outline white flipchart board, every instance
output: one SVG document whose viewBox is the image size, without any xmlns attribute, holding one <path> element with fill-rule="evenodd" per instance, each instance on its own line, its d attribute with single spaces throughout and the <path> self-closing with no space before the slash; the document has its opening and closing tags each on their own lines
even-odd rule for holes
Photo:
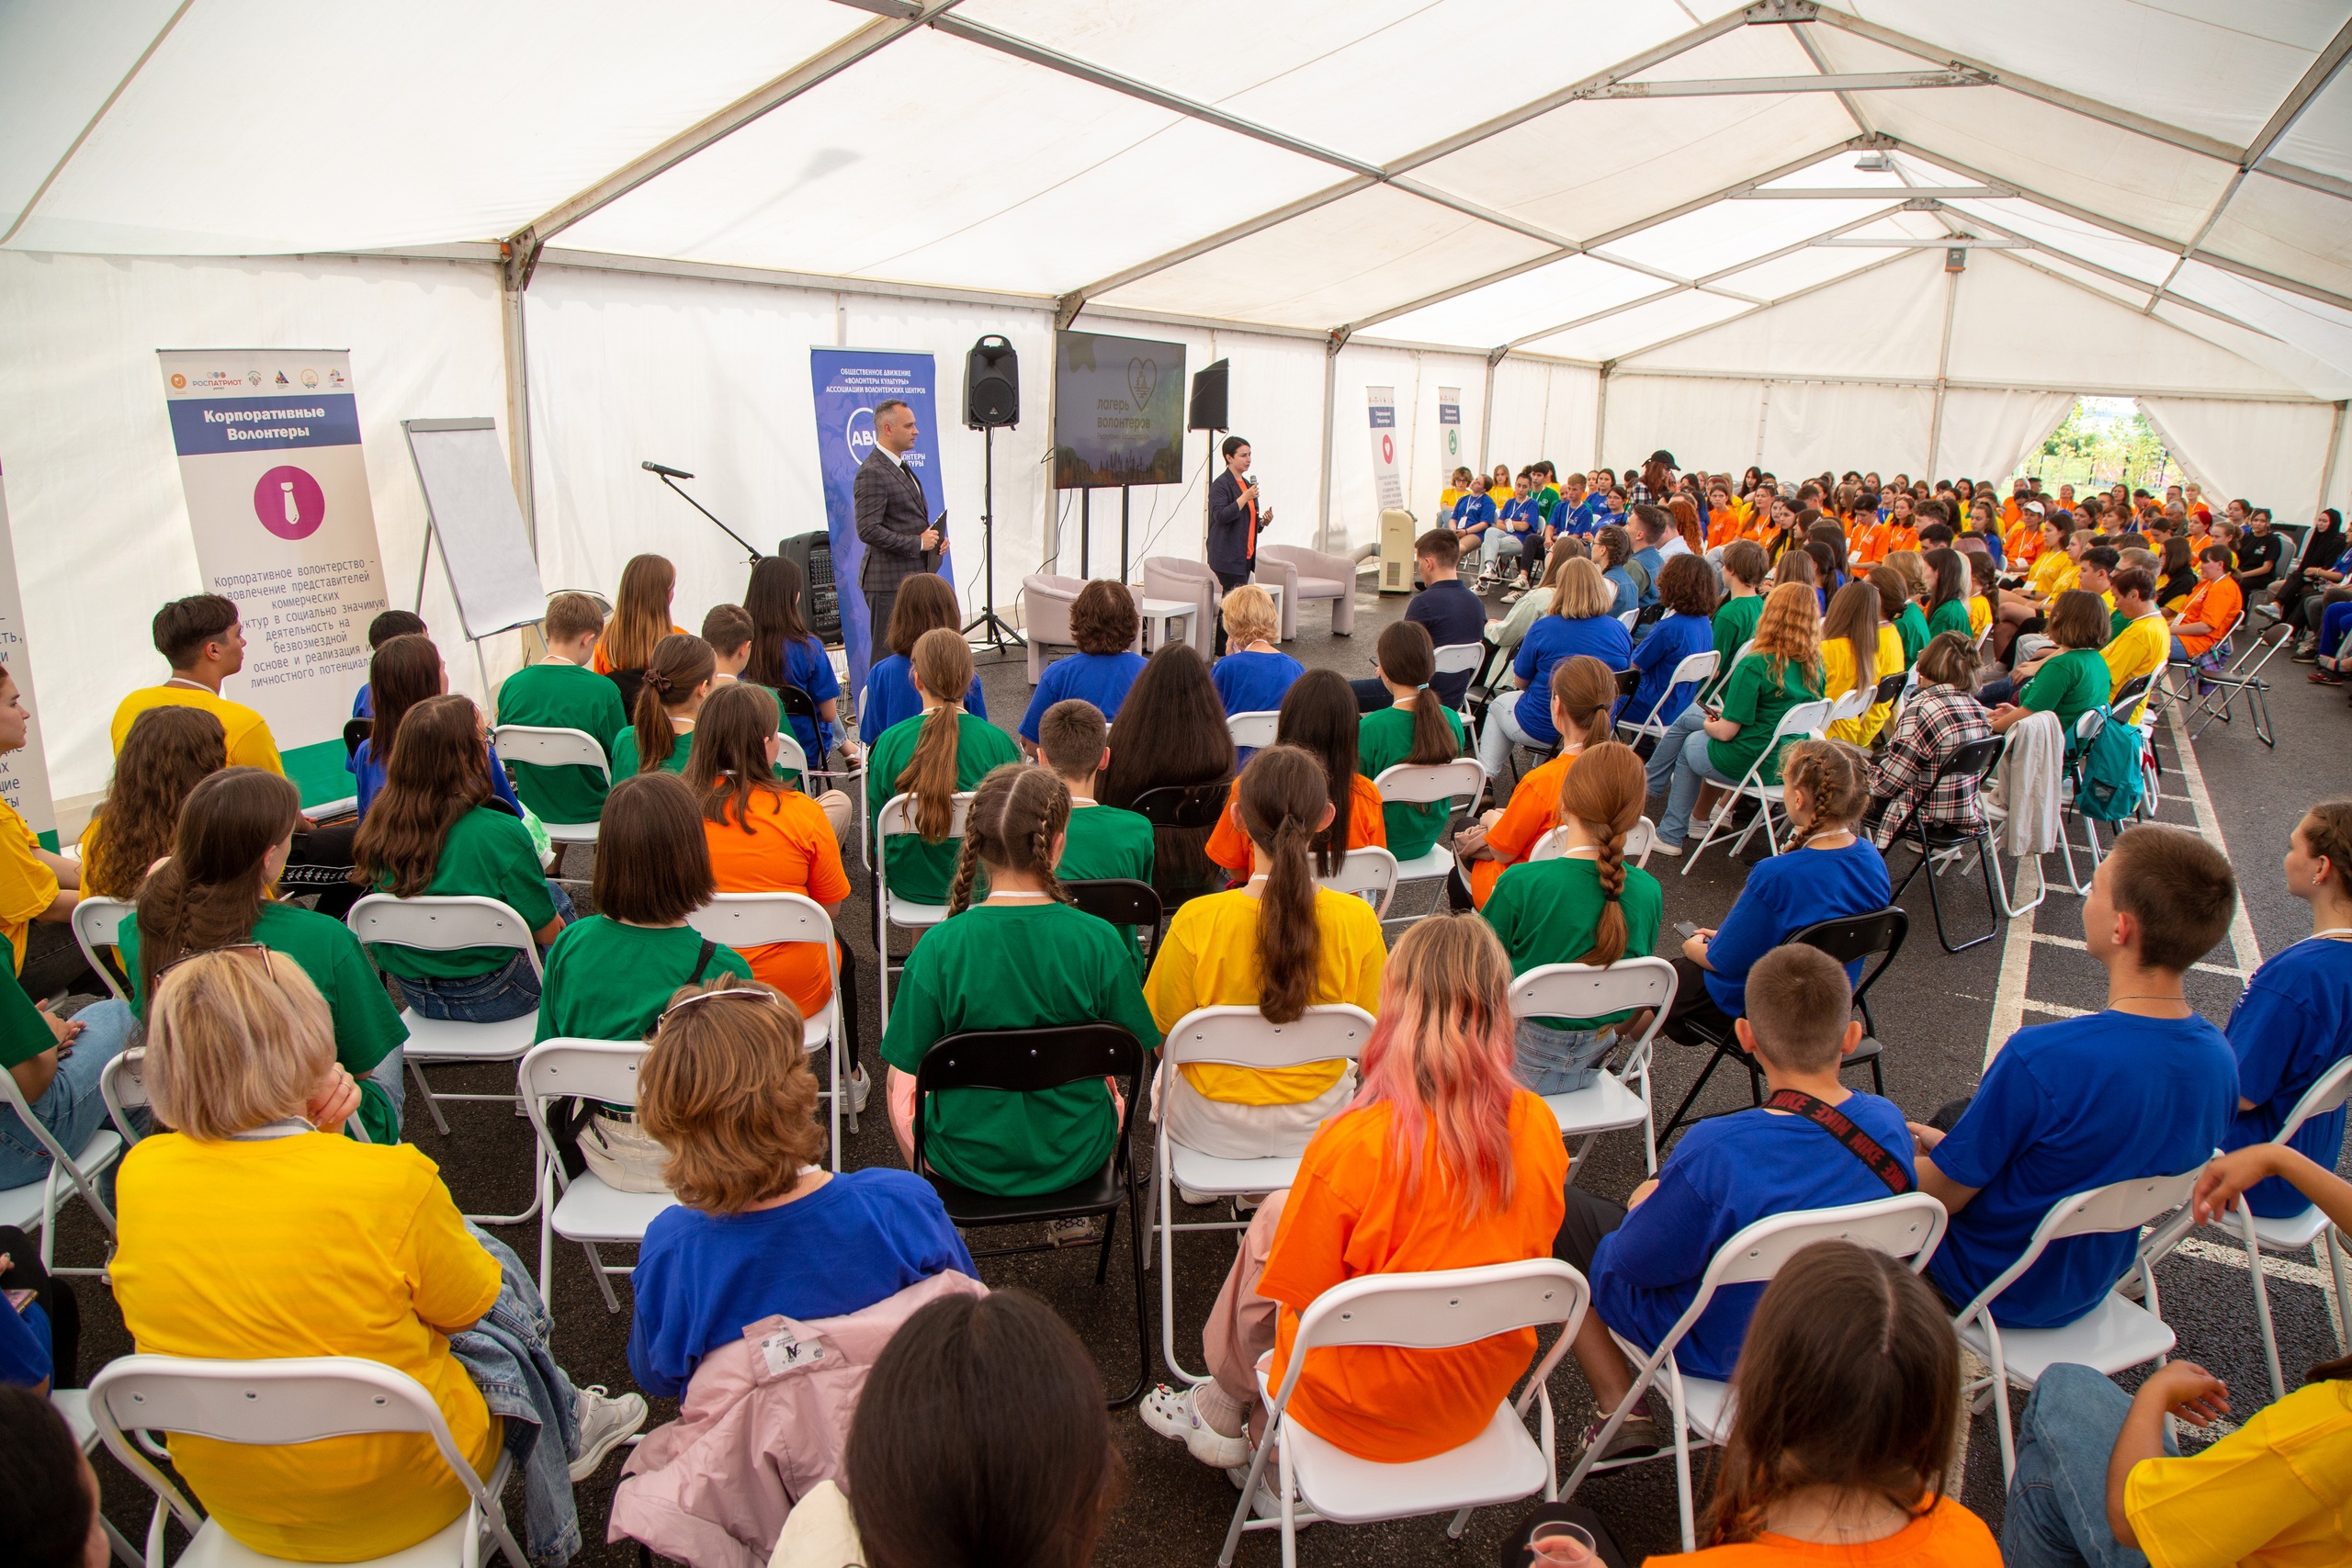
<svg viewBox="0 0 2352 1568">
<path fill-rule="evenodd" d="M 546 594 L 513 487 L 508 462 L 492 418 L 402 421 L 428 510 L 427 556 L 436 537 L 468 639 L 475 641 L 543 618 Z M 424 561 L 420 561 L 420 604 Z"/>
</svg>

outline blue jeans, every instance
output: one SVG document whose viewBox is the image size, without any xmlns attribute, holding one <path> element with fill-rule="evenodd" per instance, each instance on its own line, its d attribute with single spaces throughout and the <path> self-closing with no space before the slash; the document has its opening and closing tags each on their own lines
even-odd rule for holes
<svg viewBox="0 0 2352 1568">
<path fill-rule="evenodd" d="M 527 954 L 517 952 L 502 967 L 482 975 L 459 977 L 415 978 L 398 976 L 403 998 L 419 1017 L 430 1020 L 481 1023 L 506 1021 L 537 1010 L 542 987 Z M 547 884 L 559 919 L 567 925 L 576 919 L 576 909 L 568 892 L 552 880 Z"/>
<path fill-rule="evenodd" d="M 512 1250 L 469 1220 L 467 1231 L 499 1263 L 503 1279 L 493 1306 L 474 1325 L 449 1337 L 449 1351 L 462 1364 L 492 1414 L 503 1418 L 504 1448 L 525 1483 L 526 1518 L 523 1545 L 532 1563 L 548 1568 L 566 1562 L 581 1549 L 581 1535 L 568 1465 L 580 1450 L 577 1392 L 549 1350 L 551 1321 L 533 1279 Z"/>
<path fill-rule="evenodd" d="M 1518 705 L 1521 693 L 1516 688 L 1498 693 L 1489 707 L 1478 739 L 1477 757 L 1489 779 L 1498 776 L 1509 761 L 1513 744 L 1526 745 L 1541 749 L 1550 743 L 1533 738 L 1521 727 L 1518 716 Z"/>
<path fill-rule="evenodd" d="M 99 1087 L 99 1080 L 107 1064 L 126 1048 L 137 1028 L 137 1021 L 125 1002 L 109 999 L 85 1006 L 74 1018 L 85 1029 L 60 1062 L 51 1083 L 31 1108 L 34 1115 L 75 1158 L 107 1119 Z M 43 1179 L 51 1164 L 49 1154 L 15 1114 L 0 1114 L 0 1189 L 20 1186 Z M 102 1201 L 111 1204 L 115 1166 L 109 1165 L 96 1181 Z"/>
<path fill-rule="evenodd" d="M 1711 782 L 1729 787 L 1737 783 L 1714 767 L 1708 755 L 1709 739 L 1702 729 L 1688 736 L 1674 769 L 1666 813 L 1657 825 L 1657 840 L 1663 844 L 1679 847 L 1684 842 L 1702 784 Z"/>
<path fill-rule="evenodd" d="M 2086 1366 L 2061 1363 L 2045 1371 L 2027 1403 L 2018 1433 L 2017 1470 L 2009 1487 L 2000 1543 L 2005 1563 L 2018 1568 L 2146 1568 L 2146 1555 L 2116 1543 L 2107 1517 L 2106 1493 L 2109 1460 L 2132 1398 L 2104 1375 Z M 2165 1452 L 2177 1455 L 2177 1447 L 2167 1438 Z"/>
<path fill-rule="evenodd" d="M 1522 1087 L 1538 1095 L 1566 1094 L 1586 1088 L 1597 1079 L 1606 1056 L 1618 1042 L 1615 1026 L 1590 1031 L 1562 1031 L 1550 1028 L 1533 1020 L 1521 1020 L 1515 1029 L 1513 1074 Z"/>
<path fill-rule="evenodd" d="M 1648 795 L 1666 795 L 1668 792 L 1676 764 L 1681 756 L 1689 737 L 1702 730 L 1706 716 L 1695 695 L 1659 739 L 1646 763 Z"/>
</svg>

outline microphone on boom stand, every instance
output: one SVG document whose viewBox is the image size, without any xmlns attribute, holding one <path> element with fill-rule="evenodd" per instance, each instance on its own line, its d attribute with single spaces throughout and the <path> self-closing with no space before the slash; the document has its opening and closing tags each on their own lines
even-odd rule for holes
<svg viewBox="0 0 2352 1568">
<path fill-rule="evenodd" d="M 678 494 L 729 537 L 747 551 L 750 562 L 755 564 L 763 558 L 761 552 L 742 538 L 707 509 L 677 486 L 675 479 L 695 478 L 692 473 L 646 459 L 639 464 L 643 469 L 656 475 L 663 484 Z"/>
</svg>

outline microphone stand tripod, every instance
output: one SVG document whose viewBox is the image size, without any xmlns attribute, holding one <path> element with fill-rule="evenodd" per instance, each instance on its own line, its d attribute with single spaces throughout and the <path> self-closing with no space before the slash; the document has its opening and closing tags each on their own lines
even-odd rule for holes
<svg viewBox="0 0 2352 1568">
<path fill-rule="evenodd" d="M 1008 639 L 1012 647 L 1026 649 L 1025 639 L 995 612 L 993 603 L 992 444 L 995 426 L 984 428 L 984 484 L 983 520 L 984 611 L 962 628 L 967 637 L 976 628 L 986 628 L 988 641 L 1000 655 L 1006 651 Z"/>
<path fill-rule="evenodd" d="M 657 471 L 657 476 L 664 485 L 671 489 L 738 545 L 746 550 L 750 564 L 755 564 L 763 558 L 763 554 L 738 535 L 722 521 L 686 492 L 680 489 L 669 474 Z"/>
</svg>

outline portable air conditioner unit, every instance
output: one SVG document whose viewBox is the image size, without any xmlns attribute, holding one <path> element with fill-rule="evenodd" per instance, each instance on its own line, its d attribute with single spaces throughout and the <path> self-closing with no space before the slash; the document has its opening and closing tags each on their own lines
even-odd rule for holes
<svg viewBox="0 0 2352 1568">
<path fill-rule="evenodd" d="M 1381 520 L 1379 592 L 1384 594 L 1395 592 L 1409 593 L 1414 592 L 1416 572 L 1413 544 L 1418 533 L 1418 524 L 1412 513 L 1399 509 L 1384 510 Z"/>
</svg>

